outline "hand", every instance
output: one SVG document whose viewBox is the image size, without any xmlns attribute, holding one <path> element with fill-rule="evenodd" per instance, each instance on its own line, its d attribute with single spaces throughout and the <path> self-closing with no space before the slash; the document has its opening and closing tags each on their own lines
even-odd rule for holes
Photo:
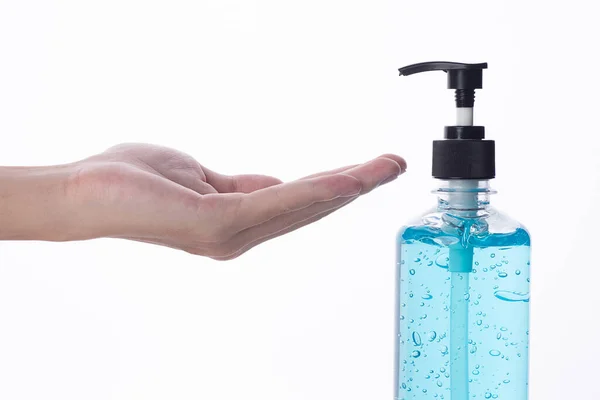
<svg viewBox="0 0 600 400">
<path fill-rule="evenodd" d="M 60 227 L 60 231 L 46 232 L 36 239 L 53 240 L 77 240 L 105 237 L 123 238 L 167 246 L 220 260 L 235 258 L 251 248 L 265 241 L 292 231 L 322 218 L 382 184 L 394 179 L 406 169 L 405 161 L 398 156 L 386 155 L 361 165 L 355 165 L 317 174 L 285 184 L 273 177 L 258 175 L 225 176 L 202 166 L 190 156 L 172 149 L 144 144 L 123 144 L 81 161 L 57 168 L 54 173 L 66 177 L 60 187 L 64 195 L 62 211 L 54 213 L 54 227 Z"/>
</svg>

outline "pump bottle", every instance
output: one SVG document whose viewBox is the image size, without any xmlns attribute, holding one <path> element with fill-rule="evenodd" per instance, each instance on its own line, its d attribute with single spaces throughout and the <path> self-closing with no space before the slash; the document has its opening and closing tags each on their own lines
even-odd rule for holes
<svg viewBox="0 0 600 400">
<path fill-rule="evenodd" d="M 493 191 L 489 182 L 495 178 L 495 143 L 485 138 L 485 127 L 472 125 L 475 90 L 482 88 L 482 75 L 488 64 L 469 64 L 449 62 L 428 62 L 400 68 L 400 76 L 429 71 L 444 71 L 447 75 L 447 87 L 456 91 L 457 125 L 445 127 L 444 139 L 433 141 L 432 174 L 436 181 L 437 205 L 401 229 L 397 235 L 395 400 L 482 400 L 487 399 L 510 400 L 528 400 L 530 237 L 523 225 L 491 207 Z"/>
</svg>

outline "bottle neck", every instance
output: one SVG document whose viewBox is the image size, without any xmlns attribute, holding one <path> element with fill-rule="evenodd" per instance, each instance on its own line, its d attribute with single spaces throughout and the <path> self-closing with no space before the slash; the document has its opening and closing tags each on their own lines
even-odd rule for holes
<svg viewBox="0 0 600 400">
<path fill-rule="evenodd" d="M 438 209 L 443 210 L 462 211 L 467 212 L 472 211 L 483 210 L 489 207 L 490 200 L 490 195 L 497 193 L 490 187 L 489 180 L 438 180 L 437 188 L 433 191 L 438 197 Z"/>
</svg>

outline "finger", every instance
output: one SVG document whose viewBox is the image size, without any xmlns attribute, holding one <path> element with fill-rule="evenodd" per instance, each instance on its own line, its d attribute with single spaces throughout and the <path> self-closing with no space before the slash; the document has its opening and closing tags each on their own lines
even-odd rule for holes
<svg viewBox="0 0 600 400">
<path fill-rule="evenodd" d="M 321 172 L 306 176 L 302 179 L 312 178 L 326 175 L 330 175 L 338 173 L 342 173 L 350 169 L 360 166 L 362 164 L 355 164 L 339 168 L 328 171 Z M 384 158 L 389 159 L 396 162 L 399 166 L 402 172 L 406 171 L 407 165 L 405 160 L 401 157 L 397 155 L 391 154 L 383 154 L 375 159 Z"/>
<path fill-rule="evenodd" d="M 318 221 L 356 200 L 359 197 L 354 197 L 347 199 L 343 199 L 333 200 L 337 204 L 329 208 L 324 208 L 324 210 L 318 213 L 311 213 L 311 216 L 307 218 L 298 220 L 291 224 L 265 235 L 260 235 L 256 232 L 252 233 L 248 232 L 247 238 L 251 238 L 241 244 L 237 243 L 228 244 L 227 247 L 232 249 L 232 253 L 216 256 L 212 256 L 211 258 L 219 260 L 225 260 L 237 257 L 258 245 L 275 238 L 286 234 Z M 261 229 L 258 227 L 248 229 L 248 231 L 255 229 Z M 270 229 L 266 229 L 263 231 L 267 231 Z"/>
<path fill-rule="evenodd" d="M 402 172 L 402 173 L 406 172 L 407 167 L 407 163 L 404 158 L 394 154 L 387 153 L 377 158 L 386 158 L 396 162 L 400 167 Z"/>
<path fill-rule="evenodd" d="M 330 201 L 340 197 L 347 197 L 354 196 L 360 193 L 362 188 L 359 180 L 349 175 L 338 174 L 322 177 L 295 181 L 274 186 L 256 191 L 233 200 L 225 200 L 225 212 L 232 206 L 235 211 L 232 222 L 234 233 L 242 230 L 265 222 L 279 215 L 299 210 L 308 207 L 314 203 Z"/>
<path fill-rule="evenodd" d="M 302 178 L 300 179 L 308 179 L 322 176 L 331 175 L 339 173 L 342 173 L 347 170 L 355 167 L 359 165 L 360 164 L 352 164 L 354 165 L 350 165 L 343 167 L 337 168 L 332 170 L 326 171 L 321 172 L 309 175 Z"/>
<path fill-rule="evenodd" d="M 329 202 L 317 203 L 303 209 L 278 216 L 264 223 L 245 230 L 233 236 L 226 246 L 233 249 L 244 248 L 250 243 L 258 244 L 307 224 L 298 225 L 303 221 L 315 221 L 327 215 L 335 210 L 340 208 L 354 200 L 354 198 L 341 198 Z M 360 180 L 362 188 L 361 195 L 372 190 L 377 187 L 393 180 L 405 170 L 407 164 L 403 164 L 404 168 L 397 164 L 397 156 L 393 160 L 386 157 L 380 157 L 370 162 L 348 169 L 345 174 L 353 176 Z"/>
<path fill-rule="evenodd" d="M 269 176 L 252 174 L 250 175 L 240 175 L 230 176 L 217 173 L 206 168 L 204 168 L 205 175 L 208 183 L 216 189 L 220 193 L 249 193 L 282 183 L 279 179 Z"/>
<path fill-rule="evenodd" d="M 344 174 L 352 176 L 359 180 L 362 186 L 362 194 L 368 193 L 383 183 L 392 180 L 404 171 L 400 165 L 396 161 L 389 158 L 380 157 L 371 161 L 345 171 Z"/>
</svg>

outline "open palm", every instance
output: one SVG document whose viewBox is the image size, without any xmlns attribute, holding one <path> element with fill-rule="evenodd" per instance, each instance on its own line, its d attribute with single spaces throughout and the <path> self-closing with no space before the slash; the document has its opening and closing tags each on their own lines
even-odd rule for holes
<svg viewBox="0 0 600 400">
<path fill-rule="evenodd" d="M 402 158 L 392 155 L 384 155 L 364 164 L 350 166 L 309 176 L 295 181 L 284 183 L 274 177 L 259 175 L 226 176 L 213 171 L 201 165 L 189 155 L 169 148 L 145 144 L 123 144 L 111 148 L 104 152 L 73 164 L 73 171 L 66 187 L 69 201 L 73 202 L 77 223 L 73 228 L 75 238 L 116 237 L 163 245 L 221 260 L 233 259 L 258 244 L 318 220 L 385 182 L 392 180 L 405 170 L 406 166 Z"/>
</svg>

